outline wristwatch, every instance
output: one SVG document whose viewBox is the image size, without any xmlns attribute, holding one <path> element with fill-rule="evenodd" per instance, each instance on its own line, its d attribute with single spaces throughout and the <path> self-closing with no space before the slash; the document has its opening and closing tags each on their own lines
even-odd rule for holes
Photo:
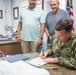
<svg viewBox="0 0 76 75">
<path fill-rule="evenodd" d="M 43 39 L 43 37 L 40 37 L 40 39 Z"/>
<path fill-rule="evenodd" d="M 50 36 L 52 36 L 50 33 L 48 36 L 50 39 Z"/>
</svg>

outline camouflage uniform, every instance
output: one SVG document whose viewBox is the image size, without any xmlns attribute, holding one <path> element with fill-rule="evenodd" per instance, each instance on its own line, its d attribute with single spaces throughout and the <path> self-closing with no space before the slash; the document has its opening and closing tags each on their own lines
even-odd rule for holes
<svg viewBox="0 0 76 75">
<path fill-rule="evenodd" d="M 69 39 L 65 42 L 61 42 L 56 39 L 56 36 L 54 36 L 52 43 L 51 47 L 50 45 L 48 51 L 48 52 L 50 56 L 53 52 L 54 53 L 54 57 L 57 57 L 59 60 L 58 64 L 59 63 L 60 65 L 64 65 L 64 66 L 68 67 L 72 68 L 70 67 L 76 68 L 76 34 L 72 34 Z"/>
</svg>

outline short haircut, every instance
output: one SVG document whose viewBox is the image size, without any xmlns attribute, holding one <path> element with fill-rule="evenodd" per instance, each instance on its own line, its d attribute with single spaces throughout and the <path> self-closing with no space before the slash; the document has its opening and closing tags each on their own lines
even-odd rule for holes
<svg viewBox="0 0 76 75">
<path fill-rule="evenodd" d="M 50 2 L 53 1 L 57 1 L 59 4 L 59 0 L 50 0 Z"/>
<path fill-rule="evenodd" d="M 73 25 L 70 20 L 64 19 L 65 18 L 61 19 L 57 22 L 57 23 L 55 27 L 55 30 L 60 31 L 61 30 L 65 30 L 67 32 L 71 32 L 71 31 L 73 27 Z"/>
</svg>

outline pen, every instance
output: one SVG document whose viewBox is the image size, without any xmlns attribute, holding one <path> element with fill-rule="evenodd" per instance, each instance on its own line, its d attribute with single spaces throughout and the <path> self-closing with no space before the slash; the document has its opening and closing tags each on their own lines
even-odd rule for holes
<svg viewBox="0 0 76 75">
<path fill-rule="evenodd" d="M 41 49 L 41 52 L 44 57 L 44 49 Z"/>
<path fill-rule="evenodd" d="M 42 44 L 40 44 L 40 50 L 43 58 L 44 54 L 44 49 L 42 48 Z"/>
<path fill-rule="evenodd" d="M 44 57 L 44 50 L 42 48 L 41 52 Z"/>
</svg>

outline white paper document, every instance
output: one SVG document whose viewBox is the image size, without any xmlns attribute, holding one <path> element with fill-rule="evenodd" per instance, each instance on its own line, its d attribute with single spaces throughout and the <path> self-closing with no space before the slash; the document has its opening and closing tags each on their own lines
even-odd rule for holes
<svg viewBox="0 0 76 75">
<path fill-rule="evenodd" d="M 38 68 L 30 65 L 23 61 L 19 61 L 12 63 L 7 62 L 9 61 L 0 61 L 0 75 L 50 75 L 50 74 L 47 70 Z"/>
<path fill-rule="evenodd" d="M 0 75 L 17 75 L 16 72 L 14 72 L 12 67 L 11 67 L 9 62 L 5 60 L 6 61 L 0 61 Z"/>
<path fill-rule="evenodd" d="M 37 57 L 37 58 L 27 61 L 26 62 L 32 65 L 39 67 L 47 63 L 42 61 L 45 60 L 40 58 L 41 57 Z"/>
</svg>

